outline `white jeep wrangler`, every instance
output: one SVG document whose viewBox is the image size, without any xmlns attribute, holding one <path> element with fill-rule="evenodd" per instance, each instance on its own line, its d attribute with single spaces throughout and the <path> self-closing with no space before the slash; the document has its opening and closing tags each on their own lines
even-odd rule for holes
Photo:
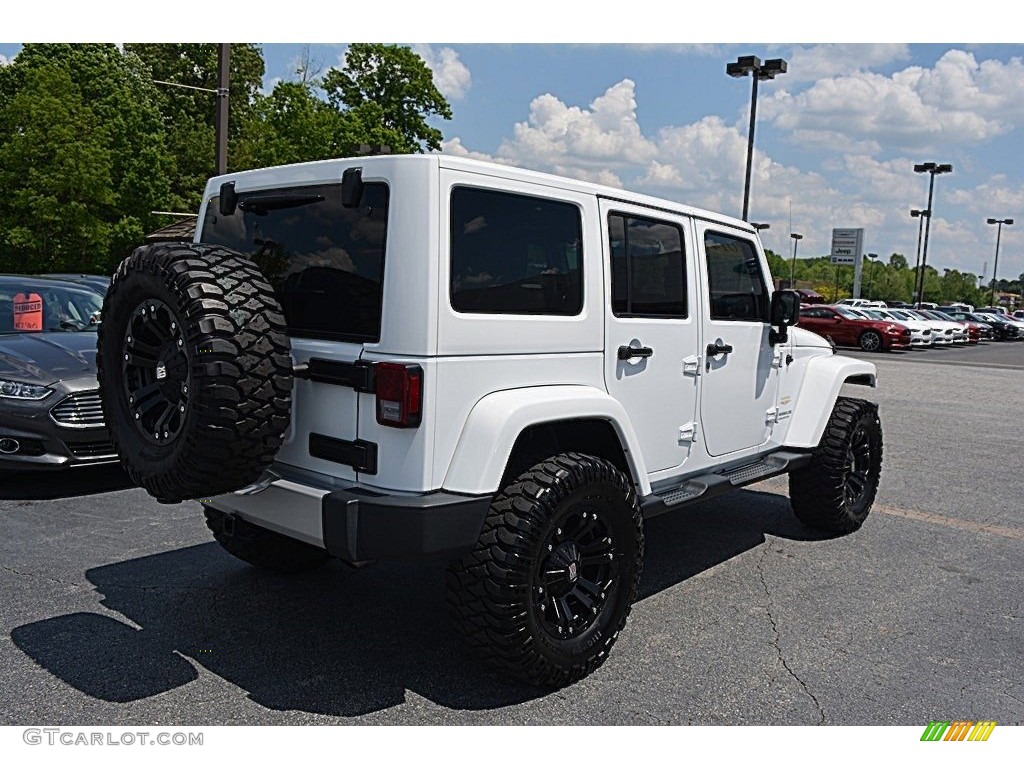
<svg viewBox="0 0 1024 768">
<path fill-rule="evenodd" d="M 796 293 L 772 291 L 765 256 L 754 228 L 737 219 L 616 189 L 465 159 L 433 155 L 343 159 L 238 173 L 213 179 L 206 186 L 195 243 L 142 246 L 120 265 L 104 302 L 98 357 L 104 411 L 123 463 L 134 480 L 161 501 L 200 500 L 217 541 L 245 562 L 285 572 L 313 569 L 332 556 L 347 561 L 434 559 L 449 561 L 445 585 L 454 620 L 472 646 L 510 672 L 537 685 L 560 686 L 580 679 L 602 664 L 631 610 L 643 564 L 643 519 L 788 471 L 793 508 L 803 523 L 840 534 L 860 527 L 876 497 L 883 441 L 875 405 L 839 396 L 843 383 L 875 386 L 874 365 L 837 355 L 827 340 L 792 326 L 800 310 Z"/>
</svg>

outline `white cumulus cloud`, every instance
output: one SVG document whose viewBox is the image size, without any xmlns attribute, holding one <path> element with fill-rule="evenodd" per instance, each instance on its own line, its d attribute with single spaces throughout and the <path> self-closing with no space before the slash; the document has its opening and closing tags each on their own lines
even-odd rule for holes
<svg viewBox="0 0 1024 768">
<path fill-rule="evenodd" d="M 472 79 L 470 71 L 460 59 L 459 54 L 453 49 L 449 47 L 443 47 L 439 49 L 427 44 L 417 44 L 412 48 L 424 61 L 428 67 L 432 70 L 435 87 L 449 100 L 462 100 L 468 93 L 472 84 Z"/>
<path fill-rule="evenodd" d="M 984 142 L 1011 130 L 1024 119 L 1024 63 L 1017 57 L 1005 62 L 991 60 L 978 63 L 972 53 L 950 49 L 931 69 L 915 66 L 896 72 L 891 76 L 865 71 L 821 79 L 799 94 L 782 88 L 766 98 L 759 104 L 759 114 L 780 129 L 791 132 L 794 138 L 831 140 L 837 136 L 870 148 L 871 144 L 918 151 Z"/>
<path fill-rule="evenodd" d="M 634 81 L 625 79 L 607 89 L 585 109 L 577 106 L 569 106 L 549 92 L 537 97 L 531 102 L 528 120 L 514 124 L 512 137 L 503 141 L 496 155 L 508 162 L 531 167 L 576 168 L 576 176 L 586 173 L 592 175 L 603 170 L 614 172 L 617 168 L 647 162 L 656 155 L 655 144 L 644 136 L 637 120 Z"/>
<path fill-rule="evenodd" d="M 896 62 L 910 60 L 909 46 L 905 44 L 822 44 L 810 46 L 797 46 L 789 50 L 787 57 L 788 71 L 783 77 L 787 82 L 800 81 L 810 81 L 847 74 L 854 72 L 874 69 Z"/>
</svg>

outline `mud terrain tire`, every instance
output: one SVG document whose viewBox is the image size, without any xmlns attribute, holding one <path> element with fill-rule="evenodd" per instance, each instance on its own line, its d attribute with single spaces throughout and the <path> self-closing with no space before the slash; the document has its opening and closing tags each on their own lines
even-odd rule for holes
<svg viewBox="0 0 1024 768">
<path fill-rule="evenodd" d="M 584 678 L 603 663 L 626 621 L 636 596 L 643 562 L 644 540 L 641 512 L 632 481 L 607 460 L 578 453 L 565 453 L 546 459 L 523 472 L 495 497 L 476 548 L 461 560 L 450 563 L 446 576 L 447 599 L 453 620 L 471 648 L 497 666 L 532 685 L 559 688 Z"/>
<path fill-rule="evenodd" d="M 205 498 L 236 490 L 256 481 L 273 460 L 289 427 L 292 381 L 290 347 L 284 316 L 271 286 L 253 262 L 228 248 L 203 244 L 169 243 L 141 246 L 118 267 L 103 304 L 97 354 L 98 376 L 105 419 L 122 463 L 132 480 L 159 500 L 167 502 Z"/>
</svg>

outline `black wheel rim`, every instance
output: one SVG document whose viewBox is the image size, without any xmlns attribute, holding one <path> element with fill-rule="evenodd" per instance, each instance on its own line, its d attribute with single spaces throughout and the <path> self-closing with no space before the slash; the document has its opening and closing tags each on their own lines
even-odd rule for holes
<svg viewBox="0 0 1024 768">
<path fill-rule="evenodd" d="M 561 640 L 580 636 L 597 623 L 616 590 L 616 581 L 619 565 L 615 552 L 615 543 L 610 527 L 598 508 L 586 503 L 574 506 L 550 531 L 542 545 L 542 555 L 534 578 L 533 601 L 538 624 L 552 637 Z"/>
<path fill-rule="evenodd" d="M 849 506 L 854 507 L 862 500 L 868 490 L 872 468 L 870 437 L 864 428 L 858 428 L 853 435 L 847 452 L 846 467 L 846 478 L 844 490 L 846 501 Z"/>
<path fill-rule="evenodd" d="M 146 300 L 137 306 L 130 317 L 123 344 L 122 363 L 123 383 L 131 416 L 140 432 L 151 444 L 164 445 L 174 440 L 181 431 L 187 414 L 189 393 L 189 363 L 184 336 L 180 321 L 166 304 L 157 300 Z"/>
</svg>

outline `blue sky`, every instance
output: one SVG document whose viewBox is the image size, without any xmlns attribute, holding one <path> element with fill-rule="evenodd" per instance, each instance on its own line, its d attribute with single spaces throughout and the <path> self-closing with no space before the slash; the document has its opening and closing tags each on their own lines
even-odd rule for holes
<svg viewBox="0 0 1024 768">
<path fill-rule="evenodd" d="M 445 151 L 605 182 L 736 215 L 740 214 L 751 80 L 726 77 L 725 63 L 746 54 L 786 58 L 790 72 L 761 86 L 750 219 L 772 224 L 763 236 L 767 248 L 790 254 L 790 205 L 794 231 L 801 233 L 800 256 L 827 253 L 831 227 L 865 227 L 865 249 L 886 256 L 897 250 L 913 261 L 918 228 L 908 212 L 927 203 L 927 176 L 913 174 L 913 164 L 932 160 L 954 164 L 954 174 L 938 177 L 928 263 L 938 266 L 992 275 L 996 228 L 985 224 L 986 217 L 1015 218 L 1019 225 L 1003 228 L 999 276 L 1014 277 L 1024 269 L 1024 45 L 954 44 L 672 44 L 487 44 L 442 42 L 416 45 L 453 107 L 454 119 L 437 123 L 446 137 Z M 263 44 L 267 86 L 292 76 L 303 44 Z M 327 68 L 342 61 L 345 44 L 311 44 L 310 56 Z M 0 44 L 0 57 L 12 58 L 19 46 Z"/>
</svg>

